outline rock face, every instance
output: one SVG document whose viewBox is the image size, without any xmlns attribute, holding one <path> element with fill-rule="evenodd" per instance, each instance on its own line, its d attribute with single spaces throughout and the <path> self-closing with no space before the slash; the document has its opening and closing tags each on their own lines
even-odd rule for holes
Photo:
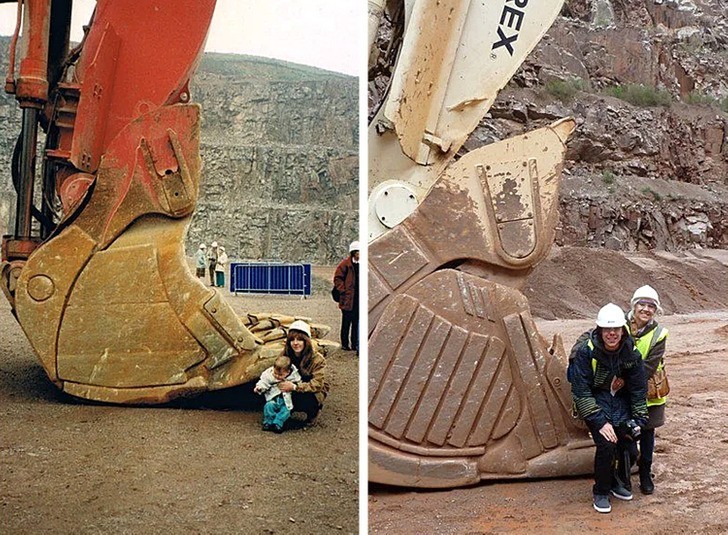
<svg viewBox="0 0 728 535">
<path fill-rule="evenodd" d="M 347 254 L 349 242 L 358 236 L 358 94 L 356 78 L 266 60 L 209 54 L 202 63 L 191 88 L 193 99 L 203 105 L 202 155 L 204 163 L 200 202 L 189 232 L 188 251 L 194 250 L 199 242 L 210 243 L 214 238 L 237 258 L 276 260 L 332 264 Z M 250 75 L 245 74 L 246 64 L 253 62 Z"/>
<path fill-rule="evenodd" d="M 356 78 L 275 60 L 223 54 L 206 54 L 191 84 L 192 100 L 203 106 L 201 151 L 203 162 L 199 202 L 187 238 L 187 250 L 191 255 L 202 241 L 207 244 L 214 240 L 225 245 L 231 259 L 261 260 L 334 264 L 347 253 L 348 243 L 358 237 L 358 87 Z M 20 112 L 13 98 L 4 94 L 0 98 L 0 229 L 6 235 L 15 200 L 10 177 L 10 160 L 15 140 L 20 130 Z M 2 50 L 2 73 L 6 70 L 8 38 L 0 38 Z"/>
<path fill-rule="evenodd" d="M 471 150 L 492 141 L 534 129 L 563 116 L 575 116 L 578 126 L 569 142 L 560 200 L 561 226 L 556 242 L 561 245 L 596 246 L 622 250 L 657 249 L 674 250 L 699 247 L 728 247 L 728 77 L 728 8 L 718 0 L 566 0 L 561 16 L 501 94 L 464 148 Z M 637 95 L 627 95 L 629 88 Z"/>
</svg>

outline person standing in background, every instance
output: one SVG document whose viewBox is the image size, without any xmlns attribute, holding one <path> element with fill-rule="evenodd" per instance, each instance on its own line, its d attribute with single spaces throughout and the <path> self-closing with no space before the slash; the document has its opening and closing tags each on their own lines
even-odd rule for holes
<svg viewBox="0 0 728 535">
<path fill-rule="evenodd" d="M 631 300 L 631 309 L 628 315 L 630 331 L 634 338 L 636 347 L 642 357 L 648 384 L 650 380 L 658 372 L 664 369 L 664 359 L 666 343 L 668 335 L 668 329 L 659 325 L 654 316 L 662 313 L 659 297 L 655 289 L 646 284 L 635 291 Z M 645 494 L 653 494 L 655 486 L 652 477 L 652 466 L 655 443 L 655 429 L 663 425 L 665 421 L 665 406 L 667 399 L 666 395 L 661 397 L 657 394 L 653 397 L 647 397 L 647 406 L 649 419 L 640 436 L 639 475 L 641 492 Z"/>
<path fill-rule="evenodd" d="M 360 246 L 358 240 L 350 243 L 349 256 L 340 262 L 336 269 L 334 277 L 334 285 L 339 293 L 339 307 L 342 313 L 342 322 L 340 335 L 342 350 L 355 350 L 358 354 L 359 344 L 359 251 Z"/>
<path fill-rule="evenodd" d="M 211 287 L 216 285 L 215 272 L 217 262 L 218 252 L 218 245 L 216 241 L 213 241 L 209 250 L 207 254 L 208 267 L 209 271 L 210 283 Z"/>
<path fill-rule="evenodd" d="M 216 286 L 221 288 L 225 286 L 225 274 L 227 267 L 228 257 L 223 246 L 218 246 L 218 250 L 217 261 L 215 266 Z"/>
<path fill-rule="evenodd" d="M 204 278 L 207 265 L 206 246 L 203 242 L 199 247 L 195 254 L 196 272 L 196 276 L 199 278 Z"/>
</svg>

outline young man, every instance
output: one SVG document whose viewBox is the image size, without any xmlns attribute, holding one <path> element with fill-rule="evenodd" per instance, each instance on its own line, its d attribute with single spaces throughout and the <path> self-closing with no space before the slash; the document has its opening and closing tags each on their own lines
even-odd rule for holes
<svg viewBox="0 0 728 535">
<path fill-rule="evenodd" d="M 646 379 L 641 358 L 627 329 L 625 314 L 619 306 L 609 303 L 600 309 L 596 322 L 596 328 L 588 339 L 582 342 L 569 364 L 568 377 L 577 411 L 589 428 L 596 447 L 594 466 L 593 507 L 600 513 L 611 512 L 610 495 L 623 500 L 632 500 L 629 482 L 629 467 L 635 460 L 636 450 L 634 441 L 647 421 L 646 390 Z M 626 481 L 615 476 L 614 467 L 615 459 L 626 459 L 626 455 L 630 457 L 626 463 L 622 461 L 626 467 Z"/>
</svg>

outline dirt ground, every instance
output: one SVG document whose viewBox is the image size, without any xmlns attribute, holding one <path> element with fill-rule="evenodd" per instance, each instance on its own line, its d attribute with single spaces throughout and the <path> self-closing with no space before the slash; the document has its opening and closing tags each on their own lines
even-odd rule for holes
<svg viewBox="0 0 728 535">
<path fill-rule="evenodd" d="M 666 358 L 671 387 L 665 425 L 657 430 L 655 462 L 656 492 L 646 497 L 636 490 L 633 502 L 613 501 L 612 514 L 597 514 L 591 507 L 591 477 L 489 483 L 446 491 L 416 491 L 371 484 L 369 502 L 369 529 L 371 533 L 435 533 L 442 534 L 559 533 L 664 534 L 692 533 L 709 534 L 728 534 L 728 325 L 728 291 L 713 293 L 728 286 L 728 251 L 706 251 L 683 255 L 644 254 L 627 260 L 618 253 L 577 250 L 558 250 L 531 277 L 527 291 L 533 307 L 549 317 L 594 317 L 600 303 L 613 300 L 625 308 L 634 288 L 645 283 L 655 284 L 669 313 L 659 320 L 670 329 Z M 548 341 L 555 332 L 561 332 L 567 349 L 579 334 L 593 325 L 590 319 L 538 320 L 540 331 Z"/>
<path fill-rule="evenodd" d="M 262 397 L 253 395 L 251 384 L 154 408 L 114 406 L 80 401 L 59 392 L 47 379 L 4 298 L 0 304 L 0 427 L 0 532 L 17 534 L 54 533 L 358 533 L 358 359 L 352 352 L 335 351 L 327 357 L 333 389 L 315 425 L 277 435 L 260 430 Z M 338 341 L 341 314 L 327 293 L 333 268 L 318 268 L 315 296 L 304 300 L 299 297 L 226 295 L 239 313 L 267 311 L 309 316 L 333 328 L 327 339 Z"/>
</svg>

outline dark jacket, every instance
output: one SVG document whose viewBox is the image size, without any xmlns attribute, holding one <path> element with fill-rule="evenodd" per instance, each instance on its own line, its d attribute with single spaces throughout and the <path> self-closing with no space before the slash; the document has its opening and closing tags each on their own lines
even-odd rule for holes
<svg viewBox="0 0 728 535">
<path fill-rule="evenodd" d="M 646 391 L 646 378 L 640 354 L 634 347 L 634 343 L 626 328 L 619 348 L 613 352 L 608 352 L 603 346 L 599 329 L 594 330 L 589 339 L 582 342 L 569 364 L 568 378 L 572 388 L 572 394 L 579 416 L 593 429 L 600 429 L 606 422 L 610 422 L 615 428 L 630 419 L 635 419 L 639 425 L 644 425 L 647 420 Z M 624 380 L 624 384 L 613 396 L 610 390 L 615 377 Z M 593 364 L 592 359 L 596 359 L 596 372 Z"/>
<path fill-rule="evenodd" d="M 339 304 L 339 309 L 346 311 L 352 311 L 358 303 L 358 292 L 359 288 L 358 275 L 358 265 L 354 266 L 351 255 L 340 262 L 336 269 L 334 277 L 334 285 L 340 293 Z"/>
</svg>

